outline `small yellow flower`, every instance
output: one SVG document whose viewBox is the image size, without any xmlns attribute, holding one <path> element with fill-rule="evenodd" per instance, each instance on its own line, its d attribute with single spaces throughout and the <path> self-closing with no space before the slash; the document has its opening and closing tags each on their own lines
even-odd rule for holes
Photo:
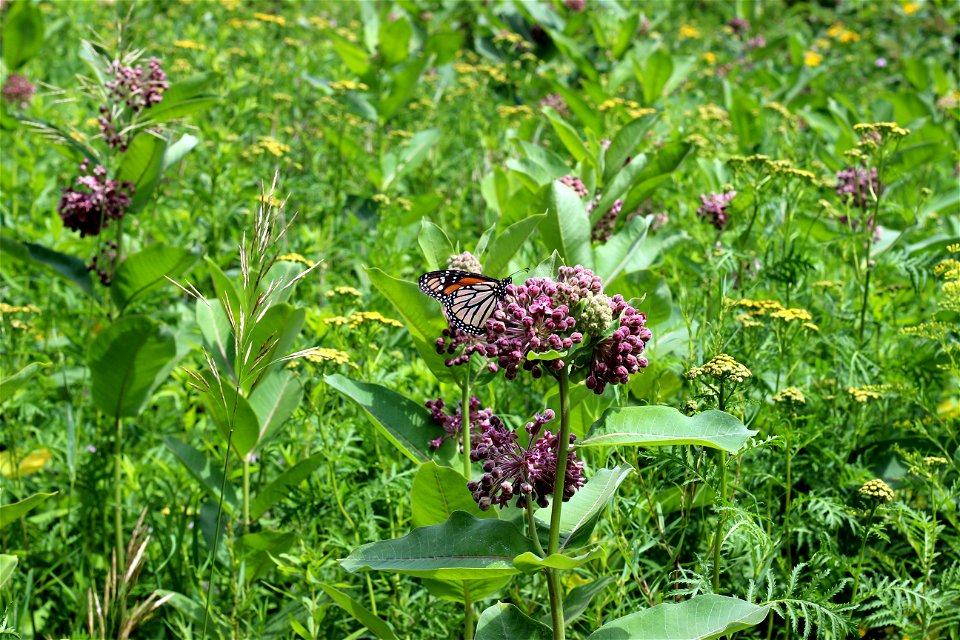
<svg viewBox="0 0 960 640">
<path fill-rule="evenodd" d="M 715 53 L 709 51 L 702 54 L 702 57 L 708 65 L 715 65 L 717 61 L 717 57 Z"/>
<path fill-rule="evenodd" d="M 879 385 L 869 385 L 862 387 L 851 387 L 847 389 L 847 393 L 853 397 L 854 401 L 861 404 L 865 404 L 869 400 L 878 400 L 883 398 L 883 392 L 886 387 Z"/>
<path fill-rule="evenodd" d="M 816 67 L 820 65 L 823 59 L 823 56 L 813 51 L 808 50 L 804 52 L 804 65 L 808 67 Z"/>
<path fill-rule="evenodd" d="M 920 3 L 916 2 L 907 2 L 900 5 L 905 15 L 910 16 L 917 12 L 921 7 Z"/>
<path fill-rule="evenodd" d="M 325 324 L 337 326 L 341 326 L 345 325 L 349 323 L 349 319 L 343 316 L 331 316 L 333 317 L 324 318 L 323 321 Z"/>
<path fill-rule="evenodd" d="M 40 308 L 34 305 L 16 306 L 10 305 L 6 303 L 0 302 L 0 316 L 15 313 L 23 313 L 40 314 Z"/>
<path fill-rule="evenodd" d="M 254 18 L 263 22 L 267 22 L 276 24 L 280 26 L 286 26 L 287 22 L 282 16 L 258 12 L 252 14 Z"/>
<path fill-rule="evenodd" d="M 373 201 L 383 205 L 389 205 L 391 201 L 389 197 L 385 194 L 380 193 L 372 195 L 372 199 Z"/>
<path fill-rule="evenodd" d="M 308 267 L 313 267 L 314 263 L 310 261 L 302 255 L 298 253 L 289 253 L 279 256 L 277 259 L 281 261 L 293 262 L 302 264 Z"/>
<path fill-rule="evenodd" d="M 685 24 L 680 27 L 679 34 L 679 39 L 695 39 L 700 37 L 700 32 L 697 28 L 689 24 Z"/>
<path fill-rule="evenodd" d="M 353 328 L 367 322 L 376 322 L 388 326 L 399 328 L 405 326 L 400 322 L 392 318 L 388 318 L 377 312 L 355 312 L 349 317 L 350 325 Z"/>
<path fill-rule="evenodd" d="M 0 453 L 0 475 L 9 478 L 28 475 L 38 472 L 47 462 L 52 457 L 52 453 L 46 448 L 42 448 L 31 452 L 19 460 L 19 463 L 15 465 L 13 454 L 9 449 Z"/>
</svg>

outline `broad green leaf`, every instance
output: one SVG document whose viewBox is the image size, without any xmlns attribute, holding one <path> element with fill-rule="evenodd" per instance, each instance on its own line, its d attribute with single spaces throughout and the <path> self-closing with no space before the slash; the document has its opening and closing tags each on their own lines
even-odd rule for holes
<svg viewBox="0 0 960 640">
<path fill-rule="evenodd" d="M 666 144 L 651 158 L 646 167 L 634 180 L 634 184 L 624 199 L 623 210 L 632 211 L 653 193 L 661 184 L 665 183 L 689 154 L 692 148 L 691 144 L 683 141 L 675 141 Z"/>
<path fill-rule="evenodd" d="M 238 541 L 237 548 L 243 556 L 244 570 L 244 579 L 249 583 L 265 576 L 267 572 L 275 566 L 273 558 L 289 551 L 297 538 L 295 533 L 265 529 L 259 532 L 243 535 Z"/>
<path fill-rule="evenodd" d="M 671 407 L 663 406 L 634 406 L 610 408 L 606 411 L 597 423 L 592 426 L 585 440 L 578 442 L 578 447 L 627 445 L 642 446 L 664 446 L 689 444 L 722 449 L 729 452 L 737 452 L 756 431 L 749 430 L 736 416 L 720 411 L 710 410 L 688 417 Z"/>
<path fill-rule="evenodd" d="M 401 106 L 407 103 L 414 91 L 422 73 L 432 61 L 433 57 L 429 55 L 424 55 L 419 58 L 409 60 L 395 73 L 390 74 L 389 91 L 386 96 L 380 101 L 378 112 L 383 122 L 388 122 Z"/>
<path fill-rule="evenodd" d="M 656 638 L 662 640 L 708 640 L 722 637 L 756 626 L 765 620 L 769 610 L 769 606 L 760 606 L 736 598 L 711 594 L 702 594 L 682 603 L 664 603 L 618 619 L 604 625 L 588 636 L 588 640 L 610 640 L 628 638 Z"/>
<path fill-rule="evenodd" d="M 329 35 L 333 40 L 333 48 L 337 54 L 350 71 L 361 77 L 367 74 L 370 68 L 370 63 L 368 54 L 363 48 L 351 43 L 344 38 L 335 34 Z"/>
<path fill-rule="evenodd" d="M 612 141 L 604 156 L 604 167 L 603 180 L 604 184 L 610 181 L 616 173 L 620 172 L 628 159 L 638 155 L 640 146 L 647 132 L 656 121 L 656 116 L 651 115 L 641 117 L 633 120 L 622 127 Z"/>
<path fill-rule="evenodd" d="M 618 172 L 610 183 L 604 186 L 604 192 L 600 200 L 596 205 L 590 216 L 591 225 L 595 225 L 609 210 L 617 199 L 622 197 L 631 187 L 639 181 L 648 163 L 648 156 L 642 153 L 633 157 L 629 163 Z"/>
<path fill-rule="evenodd" d="M 55 491 L 50 493 L 35 493 L 24 499 L 12 504 L 0 506 L 0 531 L 33 509 L 46 499 L 59 493 Z"/>
<path fill-rule="evenodd" d="M 279 475 L 265 487 L 259 491 L 250 508 L 250 514 L 251 520 L 256 521 L 278 502 L 289 495 L 289 489 L 297 485 L 315 471 L 325 458 L 326 454 L 320 452 L 302 460 Z"/>
<path fill-rule="evenodd" d="M 225 442 L 230 442 L 237 455 L 242 458 L 247 456 L 257 445 L 260 431 L 259 419 L 246 397 L 239 393 L 230 380 L 222 377 L 218 380 L 211 371 L 207 370 L 201 374 L 209 387 L 203 395 L 203 401 Z"/>
<path fill-rule="evenodd" d="M 41 369 L 51 365 L 48 363 L 42 363 L 34 362 L 25 366 L 16 373 L 0 379 L 0 406 L 15 394 L 15 392 L 21 388 Z"/>
<path fill-rule="evenodd" d="M 648 230 L 653 218 L 638 216 L 627 222 L 623 229 L 611 237 L 606 243 L 594 249 L 596 273 L 606 283 L 612 282 L 622 274 L 637 271 L 650 266 L 659 256 L 659 244 L 664 241 L 662 237 L 652 238 L 648 236 Z"/>
<path fill-rule="evenodd" d="M 164 172 L 170 167 L 177 163 L 188 153 L 199 144 L 200 140 L 196 137 L 189 134 L 184 134 L 174 143 L 167 147 L 163 157 L 161 171 Z"/>
<path fill-rule="evenodd" d="M 392 572 L 427 578 L 466 580 L 473 578 L 491 578 L 517 575 L 521 571 L 513 566 L 513 559 L 522 554 L 533 551 L 532 544 L 514 524 L 497 519 L 479 519 L 463 512 L 456 512 L 444 523 L 415 529 L 402 538 L 366 544 L 356 549 L 340 563 L 345 570 L 352 572 L 365 569 Z"/>
<path fill-rule="evenodd" d="M 4 236 L 0 236 L 0 254 L 6 259 L 13 259 L 23 262 L 37 264 L 51 269 L 68 281 L 78 286 L 83 292 L 92 297 L 97 298 L 90 274 L 84 261 L 76 257 L 61 253 L 33 243 L 17 241 Z"/>
<path fill-rule="evenodd" d="M 0 554 L 0 589 L 3 589 L 6 584 L 12 577 L 18 562 L 18 557 L 13 555 Z"/>
<path fill-rule="evenodd" d="M 464 36 L 460 33 L 451 29 L 438 31 L 431 34 L 425 48 L 425 52 L 429 55 L 435 56 L 435 60 L 434 64 L 439 67 L 445 65 L 453 59 L 463 44 Z"/>
<path fill-rule="evenodd" d="M 434 270 L 446 268 L 448 258 L 454 254 L 454 248 L 443 229 L 424 217 L 421 222 L 421 227 L 418 237 L 418 242 L 424 255 L 426 265 L 428 270 Z"/>
<path fill-rule="evenodd" d="M 332 387 L 356 403 L 364 410 L 381 433 L 402 453 L 418 464 L 427 462 L 431 459 L 426 450 L 430 442 L 438 433 L 438 427 L 434 425 L 427 410 L 417 403 L 379 384 L 359 382 L 338 374 L 324 376 L 325 381 Z"/>
<path fill-rule="evenodd" d="M 522 151 L 524 159 L 529 160 L 541 167 L 545 175 L 550 177 L 547 181 L 560 178 L 570 172 L 570 169 L 562 158 L 556 153 L 542 146 L 528 142 L 524 140 L 517 140 L 516 143 Z"/>
<path fill-rule="evenodd" d="M 177 354 L 174 336 L 160 324 L 145 316 L 127 316 L 120 318 L 95 337 L 89 349 L 87 361 L 91 375 L 91 396 L 97 408 L 111 418 L 134 417 L 138 415 L 156 388 L 165 381 L 176 362 Z"/>
<path fill-rule="evenodd" d="M 26 0 L 19 0 L 11 4 L 4 17 L 3 24 L 3 58 L 8 72 L 15 71 L 39 52 L 42 46 L 44 38 L 44 27 L 43 16 L 38 3 Z"/>
<path fill-rule="evenodd" d="M 227 276 L 215 262 L 208 257 L 205 257 L 205 262 L 213 284 L 217 299 L 224 303 L 231 313 L 235 318 L 239 317 L 244 306 L 244 302 L 240 295 L 236 286 Z M 228 311 L 225 307 L 224 312 Z"/>
<path fill-rule="evenodd" d="M 385 64 L 391 66 L 403 61 L 408 55 L 410 41 L 413 31 L 411 26 L 406 18 L 401 17 L 395 20 L 389 20 L 380 24 L 379 35 L 379 49 Z"/>
<path fill-rule="evenodd" d="M 224 490 L 223 500 L 224 510 L 233 517 L 239 510 L 239 501 L 232 484 L 223 482 L 223 463 L 219 461 L 212 461 L 201 452 L 189 445 L 171 436 L 163 438 L 166 446 L 216 502 L 220 499 L 221 486 Z"/>
<path fill-rule="evenodd" d="M 514 566 L 526 573 L 544 569 L 553 569 L 565 571 L 577 568 L 595 559 L 605 555 L 604 549 L 596 547 L 586 553 L 575 557 L 557 553 L 541 558 L 533 552 L 524 553 L 516 557 L 513 562 Z"/>
<path fill-rule="evenodd" d="M 219 101 L 219 96 L 208 93 L 220 76 L 213 73 L 204 73 L 172 83 L 170 87 L 164 94 L 161 102 L 146 109 L 143 114 L 146 123 L 155 124 L 166 122 L 198 113 L 210 108 Z"/>
<path fill-rule="evenodd" d="M 557 250 L 565 265 L 582 265 L 589 268 L 593 266 L 590 239 L 591 234 L 589 218 L 582 202 L 573 190 L 562 183 L 555 182 L 548 187 L 546 203 L 547 209 L 547 219 L 540 227 L 548 251 Z"/>
<path fill-rule="evenodd" d="M 537 214 L 525 218 L 511 225 L 504 230 L 489 247 L 486 253 L 481 256 L 485 272 L 496 277 L 502 277 L 511 260 L 542 222 L 547 218 L 546 214 Z"/>
<path fill-rule="evenodd" d="M 396 636 L 389 624 L 371 612 L 358 601 L 344 592 L 324 583 L 319 583 L 318 586 L 341 608 L 362 624 L 381 640 L 395 640 Z"/>
<path fill-rule="evenodd" d="M 546 106 L 543 110 L 557 135 L 566 148 L 577 162 L 581 162 L 588 157 L 589 153 L 585 145 L 574 128 L 552 108 Z"/>
<path fill-rule="evenodd" d="M 480 578 L 472 577 L 468 579 L 454 580 L 421 578 L 421 583 L 431 595 L 449 601 L 461 603 L 465 602 L 465 586 L 469 591 L 470 597 L 474 602 L 489 597 L 503 589 L 512 580 L 514 576 L 499 576 L 491 578 Z"/>
<path fill-rule="evenodd" d="M 529 617 L 512 604 L 499 602 L 483 610 L 478 619 L 475 640 L 515 640 L 521 638 L 528 640 L 550 640 L 554 637 L 550 627 Z"/>
<path fill-rule="evenodd" d="M 497 510 L 491 509 L 484 511 L 480 510 L 466 486 L 467 480 L 461 473 L 449 467 L 440 466 L 432 460 L 421 465 L 413 480 L 410 496 L 412 523 L 418 527 L 433 525 L 444 522 L 456 511 L 462 511 L 480 518 L 498 518 Z"/>
<path fill-rule="evenodd" d="M 140 210 L 149 200 L 160 178 L 163 165 L 163 160 L 167 145 L 166 141 L 147 131 L 142 131 L 134 137 L 127 150 L 123 155 L 118 174 L 118 180 L 133 182 L 135 189 L 128 211 L 134 212 Z"/>
<path fill-rule="evenodd" d="M 645 104 L 650 105 L 655 103 L 664 94 L 664 89 L 672 74 L 674 69 L 672 56 L 666 49 L 661 47 L 655 50 L 647 59 L 642 71 L 638 73 L 639 79 L 643 88 L 643 95 Z"/>
<path fill-rule="evenodd" d="M 261 446 L 268 442 L 298 407 L 303 397 L 303 389 L 298 379 L 289 370 L 281 369 L 271 373 L 260 382 L 250 395 L 249 402 L 259 421 L 259 434 L 257 445 Z"/>
<path fill-rule="evenodd" d="M 560 522 L 560 548 L 581 546 L 588 543 L 590 535 L 601 513 L 610 502 L 619 486 L 632 471 L 632 467 L 627 463 L 613 469 L 601 469 L 563 505 Z M 537 515 L 546 516 L 543 522 L 538 521 L 544 532 L 548 532 L 551 509 L 547 508 L 537 510 Z"/>
<path fill-rule="evenodd" d="M 441 139 L 442 133 L 439 129 L 434 128 L 421 131 L 416 134 L 405 143 L 400 154 L 398 165 L 390 180 L 384 179 L 384 189 L 388 188 L 392 182 L 413 170 L 425 160 L 431 150 Z"/>
<path fill-rule="evenodd" d="M 600 136 L 606 133 L 605 125 L 602 117 L 596 107 L 590 104 L 585 100 L 580 91 L 572 89 L 563 84 L 555 81 L 552 85 L 553 90 L 562 96 L 570 109 L 582 123 L 596 135 Z"/>
<path fill-rule="evenodd" d="M 235 345 L 229 320 L 219 300 L 210 300 L 206 302 L 199 300 L 195 304 L 196 312 L 196 320 L 204 339 L 206 347 L 214 359 L 218 367 L 232 379 L 234 378 L 233 365 L 234 367 Z"/>
<path fill-rule="evenodd" d="M 120 313 L 137 297 L 161 284 L 167 284 L 166 276 L 175 279 L 197 262 L 199 257 L 184 248 L 172 247 L 157 243 L 149 246 L 140 252 L 130 255 L 119 264 L 114 274 L 109 293 Z"/>
</svg>

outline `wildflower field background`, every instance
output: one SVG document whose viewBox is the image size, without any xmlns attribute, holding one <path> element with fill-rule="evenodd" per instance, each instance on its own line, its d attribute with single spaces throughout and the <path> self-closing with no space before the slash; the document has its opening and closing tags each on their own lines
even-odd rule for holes
<svg viewBox="0 0 960 640">
<path fill-rule="evenodd" d="M 3 21 L 0 117 L 0 636 L 27 638 L 756 638 L 960 638 L 960 245 L 958 5 L 951 1 L 413 0 L 354 2 L 68 2 L 0 1 Z"/>
</svg>

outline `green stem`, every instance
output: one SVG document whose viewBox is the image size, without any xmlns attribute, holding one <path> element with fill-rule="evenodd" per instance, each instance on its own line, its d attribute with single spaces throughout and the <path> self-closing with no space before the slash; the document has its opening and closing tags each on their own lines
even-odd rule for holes
<svg viewBox="0 0 960 640">
<path fill-rule="evenodd" d="M 861 571 L 865 550 L 873 520 L 877 507 L 875 504 L 871 509 L 865 529 L 858 557 L 858 561 L 853 583 L 851 599 L 851 603 L 855 602 L 858 589 Z"/>
<path fill-rule="evenodd" d="M 122 507 L 123 494 L 122 489 L 122 419 L 117 415 L 115 423 L 114 462 L 114 514 L 115 544 L 119 570 L 124 571 L 125 563 L 123 538 Z"/>
<path fill-rule="evenodd" d="M 720 579 L 720 562 L 723 531 L 727 490 L 726 465 L 727 453 L 722 449 L 718 451 L 720 458 L 719 466 L 720 476 L 720 509 L 718 513 L 718 517 L 717 528 L 715 534 L 714 547 L 713 588 L 715 593 L 719 593 Z"/>
<path fill-rule="evenodd" d="M 473 640 L 474 636 L 474 609 L 468 581 L 463 581 L 464 605 L 465 616 L 464 617 L 464 640 Z"/>
<path fill-rule="evenodd" d="M 791 446 L 792 422 L 788 422 L 786 442 L 785 441 L 786 463 L 786 479 L 785 514 L 785 533 L 787 557 L 789 566 L 793 566 L 792 558 L 791 539 L 791 524 L 790 519 L 791 515 L 792 481 L 792 457 Z"/>
<path fill-rule="evenodd" d="M 555 482 L 551 514 L 550 532 L 548 542 L 548 553 L 551 555 L 559 551 L 559 540 L 560 526 L 570 433 L 569 416 L 570 411 L 569 400 L 569 378 L 567 369 L 565 365 L 558 373 L 560 409 L 560 428 L 558 436 L 558 445 Z M 554 640 L 563 640 L 565 636 L 562 594 L 562 588 L 559 578 L 559 573 L 553 570 L 546 570 L 549 588 Z"/>
<path fill-rule="evenodd" d="M 243 458 L 242 467 L 243 496 L 242 515 L 243 520 L 242 525 L 242 530 L 244 534 L 248 533 L 250 524 L 250 475 L 249 454 Z"/>
<path fill-rule="evenodd" d="M 532 501 L 526 500 L 525 510 L 526 514 L 529 533 L 531 539 L 537 552 L 541 557 L 545 557 L 546 555 L 540 542 L 536 527 L 533 508 Z"/>
<path fill-rule="evenodd" d="M 470 363 L 468 360 L 464 375 L 462 390 L 461 419 L 461 429 L 463 441 L 463 473 L 468 482 L 471 480 L 472 473 L 471 468 L 471 453 L 470 414 Z"/>
</svg>

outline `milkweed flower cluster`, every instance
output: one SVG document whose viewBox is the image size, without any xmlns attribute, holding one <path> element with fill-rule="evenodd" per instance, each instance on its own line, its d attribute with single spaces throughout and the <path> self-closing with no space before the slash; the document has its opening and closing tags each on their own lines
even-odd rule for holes
<svg viewBox="0 0 960 640">
<path fill-rule="evenodd" d="M 468 251 L 448 257 L 447 265 L 448 269 L 456 269 L 476 273 L 482 272 L 482 266 L 478 258 Z"/>
<path fill-rule="evenodd" d="M 131 182 L 108 179 L 106 167 L 98 165 L 90 173 L 90 163 L 85 159 L 80 167 L 80 175 L 75 181 L 77 188 L 65 188 L 57 208 L 59 214 L 66 228 L 79 232 L 81 237 L 98 235 L 102 229 L 108 225 L 109 221 L 121 219 L 130 205 L 135 186 Z"/>
<path fill-rule="evenodd" d="M 864 209 L 868 208 L 873 201 L 883 193 L 884 186 L 879 179 L 877 168 L 872 166 L 869 170 L 861 167 L 849 167 L 840 171 L 836 175 L 837 180 L 836 191 L 837 195 L 854 206 Z"/>
<path fill-rule="evenodd" d="M 124 105 L 135 115 L 161 102 L 165 91 L 170 87 L 159 60 L 153 57 L 148 61 L 146 69 L 141 65 L 126 66 L 115 60 L 107 68 L 106 73 L 113 78 L 104 83 L 108 93 L 108 98 L 114 104 L 101 106 L 98 121 L 101 133 L 107 145 L 112 148 L 119 148 L 121 152 L 126 151 L 130 138 L 124 138 L 117 130 L 115 119 Z"/>
<path fill-rule="evenodd" d="M 565 99 L 559 94 L 555 93 L 551 93 L 544 96 L 537 104 L 541 107 L 548 107 L 552 108 L 560 115 L 565 117 L 569 115 L 570 113 L 569 107 Z"/>
<path fill-rule="evenodd" d="M 585 197 L 590 193 L 580 178 L 570 175 L 566 175 L 558 180 L 563 184 L 571 188 L 581 198 Z"/>
<path fill-rule="evenodd" d="M 645 326 L 646 316 L 630 305 L 619 295 L 609 296 L 604 293 L 602 280 L 590 270 L 579 265 L 574 267 L 560 267 L 556 280 L 545 278 L 530 278 L 522 284 L 506 286 L 506 295 L 487 322 L 485 334 L 474 336 L 452 327 L 446 329 L 436 343 L 437 352 L 451 356 L 444 361 L 448 367 L 468 363 L 473 353 L 486 357 L 490 371 L 504 370 L 507 379 L 513 379 L 524 369 L 537 379 L 546 371 L 558 372 L 572 360 L 576 368 L 586 369 L 586 386 L 599 395 L 608 384 L 626 384 L 631 376 L 649 365 L 643 352 L 653 333 Z M 568 351 L 579 345 L 569 356 L 537 358 L 537 354 Z"/>
<path fill-rule="evenodd" d="M 467 486 L 481 510 L 488 510 L 493 504 L 503 508 L 517 496 L 517 506 L 523 508 L 530 502 L 541 507 L 547 507 L 556 484 L 558 452 L 560 443 L 557 435 L 547 430 L 541 431 L 544 425 L 555 418 L 555 413 L 549 409 L 539 413 L 525 427 L 531 444 L 526 448 L 520 447 L 516 433 L 508 429 L 501 423 L 491 421 L 477 440 L 471 452 L 472 461 L 481 462 L 484 474 L 479 481 L 470 481 Z M 568 501 L 585 482 L 583 475 L 584 465 L 578 460 L 575 452 L 569 449 L 563 481 L 563 501 Z M 570 434 L 570 444 L 575 441 L 576 435 Z"/>
<path fill-rule="evenodd" d="M 442 398 L 432 401 L 428 401 L 424 404 L 431 412 L 431 417 L 435 424 L 444 428 L 445 434 L 437 439 L 431 440 L 430 447 L 437 450 L 447 438 L 452 438 L 459 440 L 463 431 L 462 403 L 458 404 L 455 412 L 451 414 L 445 411 L 446 407 Z M 489 429 L 494 428 L 504 429 L 503 424 L 490 408 L 481 409 L 481 401 L 476 396 L 471 396 L 469 403 L 469 430 L 472 443 L 479 438 Z"/>
<path fill-rule="evenodd" d="M 19 74 L 11 74 L 3 86 L 1 93 L 4 101 L 21 109 L 25 109 L 32 100 L 35 94 L 36 90 L 35 86 L 24 76 Z"/>
<path fill-rule="evenodd" d="M 737 193 L 735 190 L 729 190 L 720 194 L 712 193 L 700 196 L 701 204 L 697 211 L 697 215 L 704 219 L 718 230 L 723 230 L 729 224 L 729 217 L 727 210 L 730 203 Z"/>
<path fill-rule="evenodd" d="M 623 207 L 623 203 L 622 199 L 616 199 L 609 210 L 603 214 L 594 227 L 592 231 L 592 240 L 595 242 L 606 242 L 610 237 L 615 229 L 617 220 Z"/>
</svg>

